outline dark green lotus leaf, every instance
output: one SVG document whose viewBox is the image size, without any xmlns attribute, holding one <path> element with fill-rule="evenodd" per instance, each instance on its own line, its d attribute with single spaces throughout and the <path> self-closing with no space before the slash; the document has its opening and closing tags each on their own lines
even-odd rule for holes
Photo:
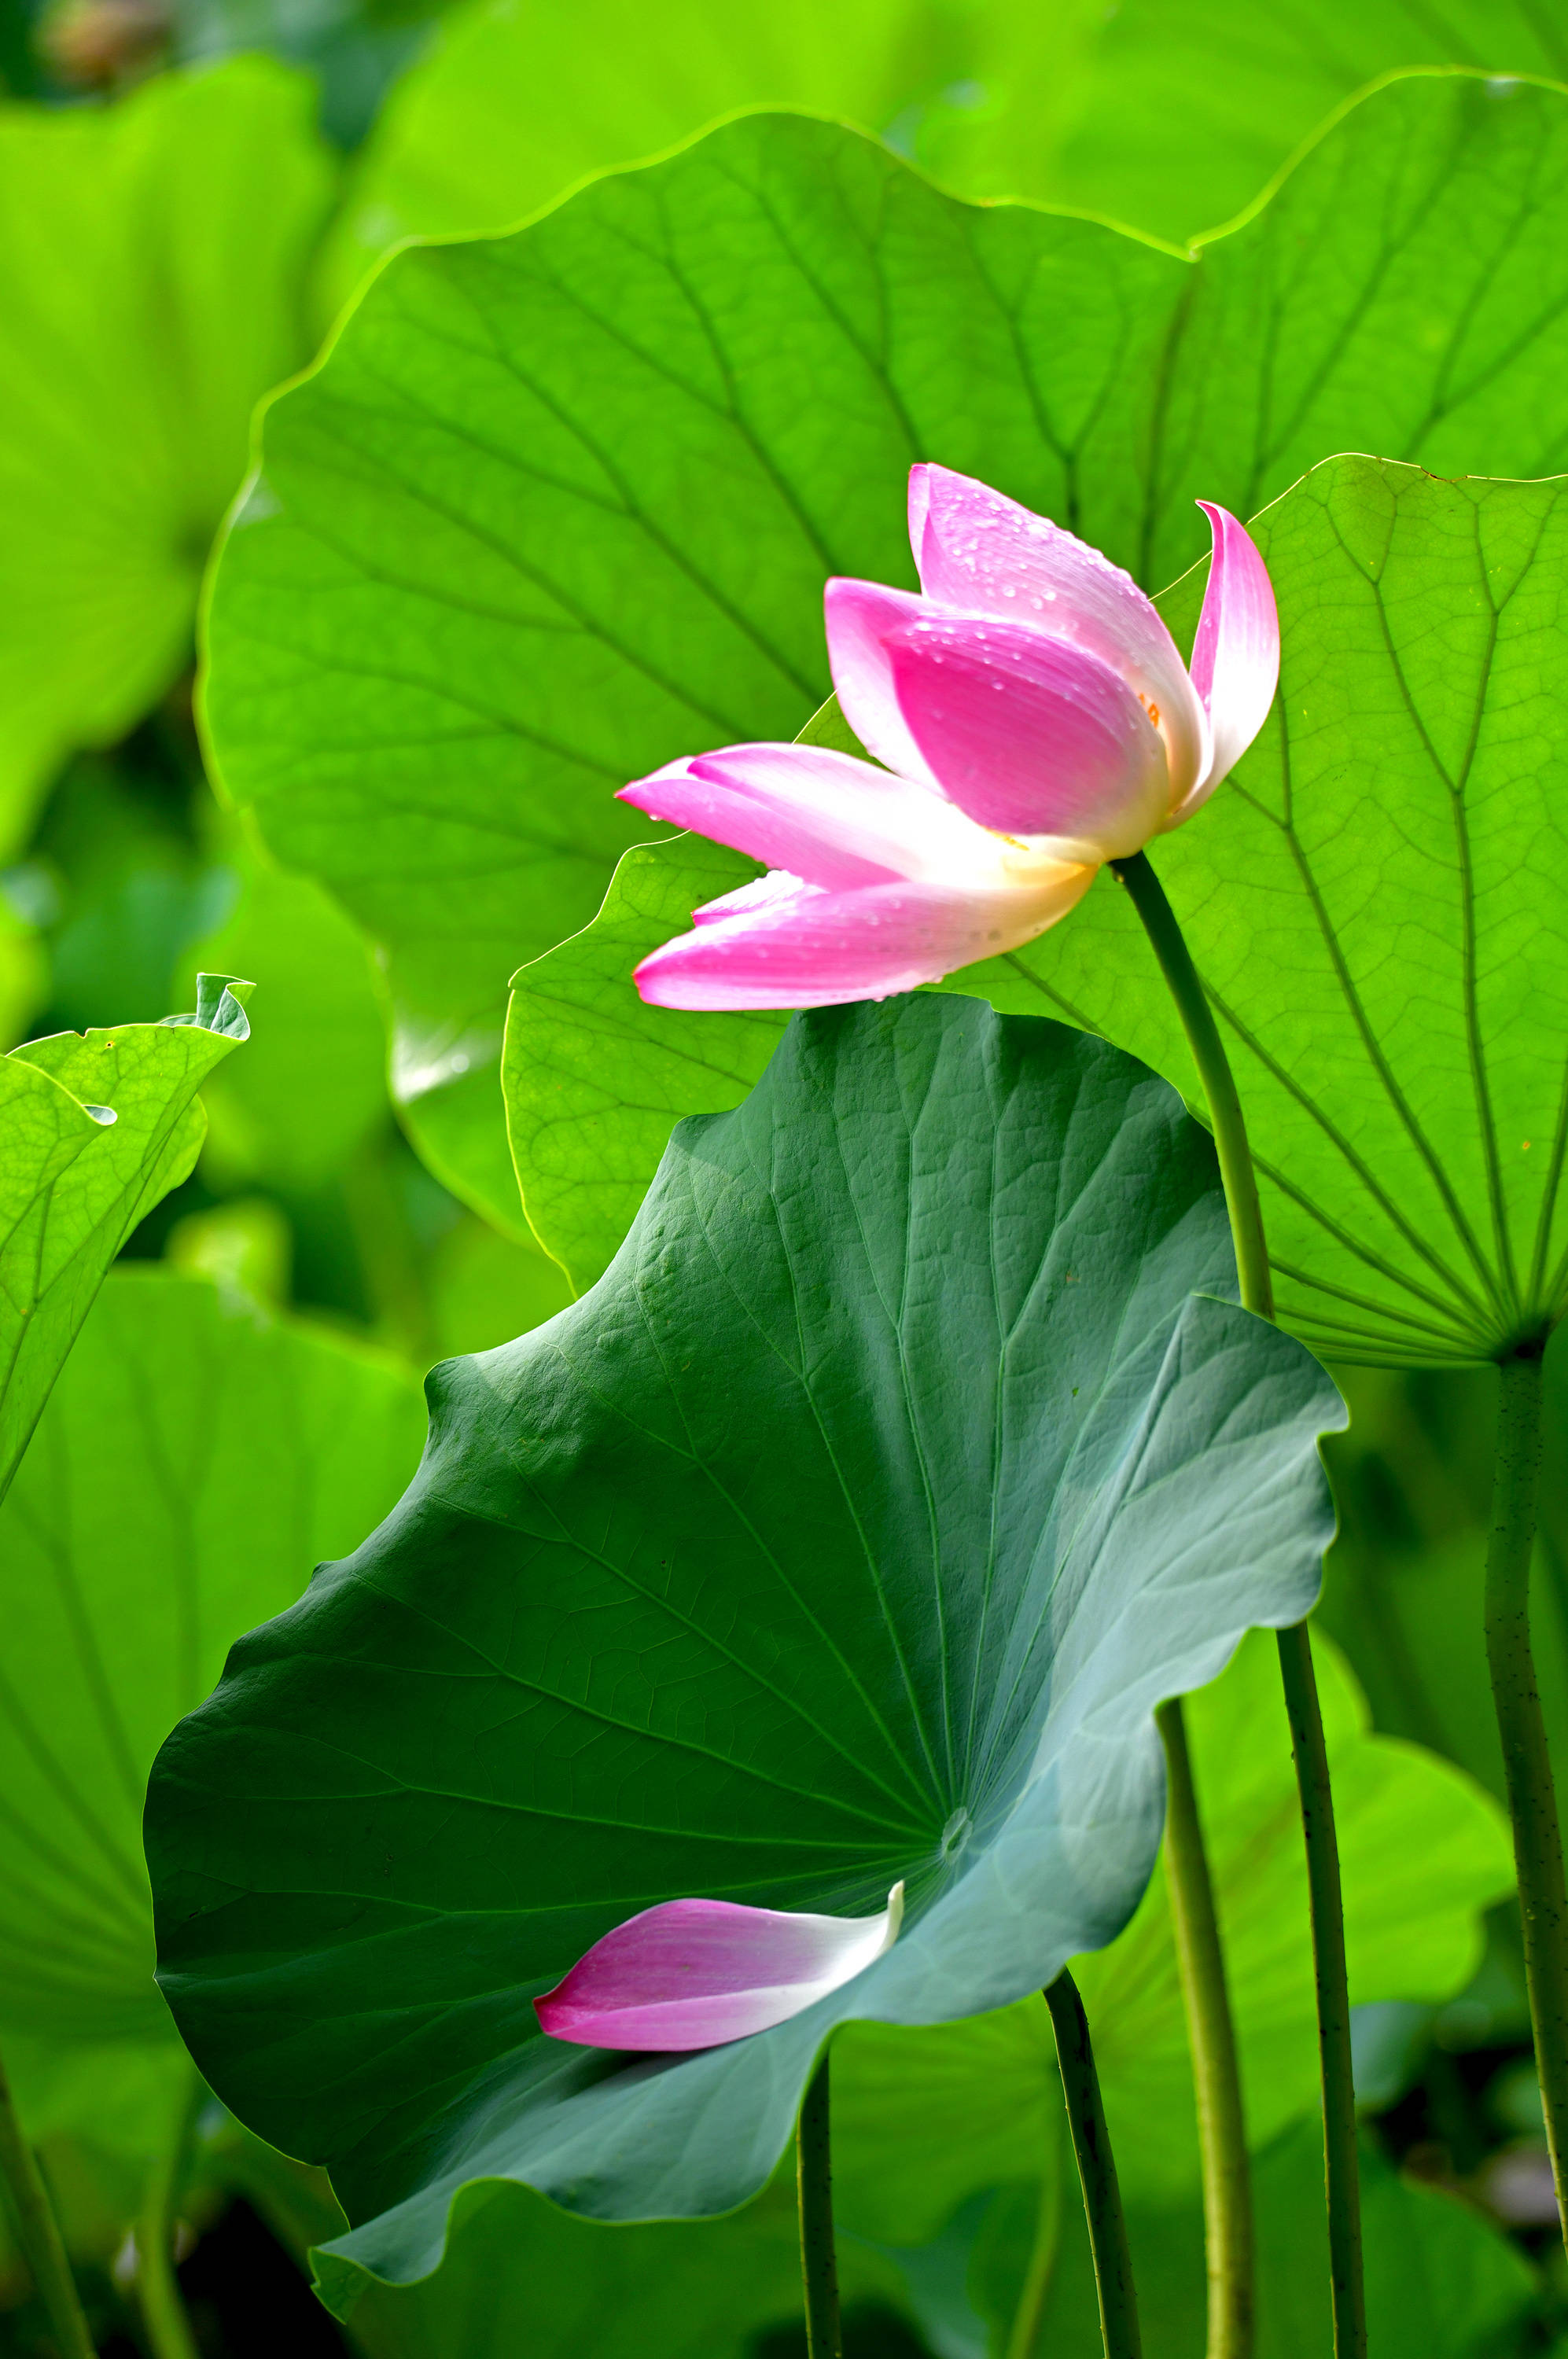
<svg viewBox="0 0 1568 2359">
<path fill-rule="evenodd" d="M 216 574 L 208 629 L 210 739 L 224 780 L 287 866 L 321 877 L 389 953 L 400 1089 L 414 1132 L 440 1171 L 480 1205 L 516 1218 L 493 1082 L 506 976 L 592 919 L 618 853 L 648 829 L 613 790 L 668 758 L 727 741 L 791 736 L 827 691 L 821 591 L 833 572 L 909 581 L 902 499 L 909 462 L 931 458 L 978 474 L 1085 535 L 1154 587 L 1192 563 L 1204 546 L 1196 495 L 1249 515 L 1330 451 L 1367 448 L 1443 471 L 1541 475 L 1568 453 L 1568 95 L 1452 74 L 1392 83 L 1339 120 L 1257 213 L 1191 258 L 1086 220 L 953 200 L 844 126 L 789 116 L 742 119 L 646 169 L 600 179 L 515 237 L 406 251 L 373 284 L 318 370 L 267 413 L 261 473 L 237 516 Z"/>
<path fill-rule="evenodd" d="M 201 975 L 195 1015 L 32 1040 L 0 1060 L 0 1495 L 3 1499 L 47 1398 L 107 1269 L 135 1226 L 193 1167 L 206 1127 L 198 1088 L 250 1031 L 243 1003 L 252 986 L 223 975 Z"/>
<path fill-rule="evenodd" d="M 920 996 L 797 1019 L 743 1107 L 681 1127 L 625 1249 L 594 1292 L 520 1343 L 432 1375 L 432 1435 L 419 1478 L 389 1522 L 287 1614 L 242 1643 L 216 1695 L 169 1739 L 153 1777 L 147 1822 L 165 1992 L 204 2073 L 245 2121 L 288 2151 L 327 2161 L 356 2230 L 342 2250 L 379 2275 L 407 2280 L 434 2266 L 452 2191 L 477 2177 L 514 2177 L 585 2214 L 642 2217 L 723 2211 L 757 2190 L 779 2156 L 815 2052 L 841 2019 L 939 2022 L 1006 2003 L 1120 1930 L 1149 1878 L 1159 1840 L 1162 1773 L 1151 1705 L 1214 1675 L 1248 1624 L 1292 1621 L 1313 1598 L 1331 1514 L 1314 1438 L 1341 1417 L 1337 1396 L 1301 1346 L 1240 1310 L 1212 1147 L 1165 1084 L 1103 1041 L 957 999 Z M 689 2057 L 635 2061 L 545 2040 L 530 2002 L 610 1925 L 673 1894 L 867 1913 L 906 1878 L 910 1919 L 896 1948 L 854 1984 L 764 2036 Z"/>
</svg>

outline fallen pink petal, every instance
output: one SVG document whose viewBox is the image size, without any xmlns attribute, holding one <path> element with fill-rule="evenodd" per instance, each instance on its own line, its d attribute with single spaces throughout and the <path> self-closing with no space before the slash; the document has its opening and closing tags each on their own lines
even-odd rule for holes
<svg viewBox="0 0 1568 2359">
<path fill-rule="evenodd" d="M 555 1988 L 534 2002 L 539 2021 L 547 2034 L 562 2041 L 633 2051 L 684 2051 L 728 2043 L 782 2023 L 854 1978 L 892 1947 L 902 1923 L 904 1886 L 893 1886 L 885 1910 L 866 1919 L 773 1910 L 702 1898 L 682 1898 L 657 1905 L 626 1920 L 595 1943 Z"/>
<path fill-rule="evenodd" d="M 823 605 L 830 665 L 843 713 L 872 761 L 808 745 L 743 745 L 671 763 L 620 792 L 648 815 L 694 830 L 766 864 L 769 876 L 695 913 L 693 930 L 661 946 L 635 973 L 644 1000 L 682 1009 L 796 1008 L 886 997 L 1023 946 L 1071 912 L 1105 861 L 1126 858 L 1199 810 L 1261 728 L 1278 683 L 1279 621 L 1264 560 L 1236 518 L 1206 502 L 1214 554 L 1190 671 L 1151 600 L 1099 551 L 983 484 L 932 464 L 911 471 L 909 522 L 921 592 L 840 578 L 827 582 Z"/>
</svg>

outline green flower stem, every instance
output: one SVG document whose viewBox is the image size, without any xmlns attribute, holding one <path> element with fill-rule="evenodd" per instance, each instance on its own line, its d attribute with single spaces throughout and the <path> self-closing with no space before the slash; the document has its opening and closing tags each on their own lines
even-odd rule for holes
<svg viewBox="0 0 1568 2359">
<path fill-rule="evenodd" d="M 18 2242 L 49 2318 L 60 2359 L 93 2359 L 94 2346 L 80 2301 L 56 2217 L 35 2156 L 17 2116 L 4 2064 L 0 2060 L 0 2168 L 9 2199 Z"/>
<path fill-rule="evenodd" d="M 799 2120 L 797 2140 L 799 2207 L 804 2287 L 805 2318 L 809 2359 L 842 2359 L 842 2338 L 832 2198 L 829 2059 L 825 2052 L 807 2088 Z"/>
<path fill-rule="evenodd" d="M 1367 2346 L 1361 2248 L 1359 2183 L 1340 1873 L 1326 1748 L 1305 1625 L 1278 1633 L 1281 1673 L 1290 1725 L 1307 1861 L 1319 2026 L 1335 2359 L 1365 2359 Z M 1208 1103 L 1235 1244 L 1242 1303 L 1256 1314 L 1273 1321 L 1274 1302 L 1257 1184 L 1239 1097 L 1212 1009 L 1171 906 L 1145 853 L 1110 864 L 1134 903 L 1174 1000 Z M 1216 2224 L 1210 2219 L 1211 2263 Z M 1212 2169 L 1205 2155 L 1205 2185 Z"/>
<path fill-rule="evenodd" d="M 1086 2015 L 1072 1974 L 1064 1968 L 1044 1992 L 1054 2028 L 1069 2118 L 1085 2206 L 1098 2298 L 1105 2359 L 1141 2359 L 1141 2343 L 1128 2241 L 1112 2150 L 1094 2060 Z"/>
<path fill-rule="evenodd" d="M 1050 2115 L 1051 2150 L 1042 2175 L 1040 2201 L 1034 2239 L 1008 2336 L 1006 2359 L 1040 2359 L 1044 2316 L 1060 2246 L 1062 2220 L 1062 2178 L 1056 2120 L 1053 2111 Z"/>
<path fill-rule="evenodd" d="M 1522 1917 L 1526 1976 L 1560 2223 L 1568 2223 L 1568 1902 L 1557 1801 L 1530 1637 L 1529 1592 L 1541 1458 L 1542 1356 L 1540 1344 L 1502 1361 L 1492 1526 L 1486 1560 L 1485 1616 L 1487 1658 L 1504 1763 Z"/>
<path fill-rule="evenodd" d="M 191 2095 L 168 2151 L 154 2164 L 136 2224 L 137 2264 L 136 2294 L 153 2359 L 199 2359 L 199 2351 L 181 2297 L 174 2264 L 175 2198 L 183 2170 L 195 2112 L 204 2097 L 203 2086 L 193 2079 Z"/>
<path fill-rule="evenodd" d="M 1251 2359 L 1255 2340 L 1253 2212 L 1239 2068 L 1219 1928 L 1180 1698 L 1159 1705 L 1155 1716 L 1166 1753 L 1168 1801 L 1165 1841 L 1169 1891 L 1198 2107 L 1203 2181 L 1208 2308 L 1207 2359 Z"/>
</svg>

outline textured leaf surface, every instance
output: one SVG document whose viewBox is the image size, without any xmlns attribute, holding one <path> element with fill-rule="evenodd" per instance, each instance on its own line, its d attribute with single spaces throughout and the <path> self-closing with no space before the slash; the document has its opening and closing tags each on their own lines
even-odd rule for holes
<svg viewBox="0 0 1568 2359">
<path fill-rule="evenodd" d="M 408 2279 L 434 2266 L 451 2192 L 478 2176 L 518 2177 L 579 2212 L 632 2218 L 727 2209 L 763 2183 L 785 2142 L 813 2053 L 834 2023 L 855 2015 L 929 2023 L 1013 1999 L 1126 1921 L 1153 1864 L 1162 1783 L 1151 1703 L 1214 1675 L 1247 1624 L 1295 1619 L 1313 1596 L 1328 1506 L 1312 1436 L 1337 1420 L 1337 1397 L 1299 1346 L 1218 1298 L 1235 1279 L 1210 1146 L 1162 1083 L 1101 1042 L 954 1000 L 920 997 L 798 1020 L 746 1105 L 680 1132 L 625 1251 L 595 1292 L 527 1340 L 432 1377 L 432 1437 L 419 1480 L 385 1528 L 235 1655 L 223 1688 L 164 1748 L 148 1807 L 164 1988 L 209 2080 L 263 2136 L 331 2162 L 350 2217 L 373 2218 L 343 2249 L 380 2275 Z M 857 1980 L 774 2030 L 719 2050 L 631 2063 L 538 2036 L 531 2004 L 599 1934 L 644 1906 L 681 1893 L 866 1914 L 906 1877 L 911 1913 L 896 1948 Z"/>
<path fill-rule="evenodd" d="M 256 57 L 205 72 L 162 79 L 114 107 L 0 108 L 0 853 L 25 837 L 34 798 L 60 757 L 77 746 L 111 742 L 137 722 L 187 664 L 196 593 L 212 536 L 244 474 L 250 409 L 257 397 L 308 357 L 303 274 L 332 196 L 333 169 L 313 130 L 314 92 L 309 80 Z"/>
<path fill-rule="evenodd" d="M 316 1557 L 342 1549 L 387 1508 L 416 1460 L 421 1419 L 417 1386 L 396 1366 L 319 1333 L 263 1321 L 204 1284 L 140 1265 L 112 1275 L 85 1325 L 0 1514 L 0 1605 L 6 1635 L 0 1684 L 0 1868 L 7 1897 L 0 1926 L 0 2022 L 60 2041 L 97 2044 L 136 2036 L 179 2052 L 154 1981 L 150 1903 L 140 1841 L 147 1770 L 169 1727 L 212 1687 L 234 1638 L 292 1601 Z"/>
<path fill-rule="evenodd" d="M 968 2195 L 1037 2170 L 1062 2104 L 1055 2046 L 1044 2001 L 1034 1995 L 996 2015 L 930 2030 L 850 2025 L 834 2045 L 835 2179 L 844 2224 L 893 2244 L 923 2242 Z M 1319 2102 L 1315 2005 L 1299 1810 L 1273 1640 L 1255 1632 L 1221 1679 L 1187 1701 L 1187 1722 L 1222 1925 L 1240 2048 L 1250 2143 L 1260 2147 Z M 1480 1914 L 1512 1888 L 1511 1847 L 1501 1810 L 1466 1776 L 1408 1743 L 1370 1734 L 1366 1705 L 1331 1646 L 1315 1647 L 1331 1760 L 1344 1878 L 1352 2001 L 1449 1999 L 1472 1979 L 1481 1951 Z M 1191 2068 L 1162 1861 L 1132 1921 L 1113 1944 L 1073 1967 L 1089 2013 L 1119 2174 L 1130 2201 L 1158 2204 L 1197 2186 L 1199 2166 Z"/>
<path fill-rule="evenodd" d="M 1200 494 L 1247 516 L 1330 450 L 1369 448 L 1443 471 L 1542 475 L 1568 451 L 1568 97 L 1443 75 L 1394 84 L 1347 114 L 1256 215 L 1190 262 L 1090 221 L 959 203 L 844 128 L 787 116 L 738 121 L 658 166 L 596 182 L 516 238 L 405 253 L 376 281 L 319 371 L 268 412 L 263 474 L 228 539 L 211 604 L 208 717 L 218 765 L 286 864 L 321 875 L 390 953 L 401 1093 L 430 1158 L 479 1204 L 516 1218 L 493 1083 L 506 977 L 593 918 L 615 857 L 648 824 L 610 798 L 624 780 L 703 745 L 793 734 L 827 690 L 820 599 L 830 572 L 909 582 L 902 489 L 910 461 L 931 458 L 977 474 L 1080 531 L 1155 586 L 1201 553 Z"/>
<path fill-rule="evenodd" d="M 105 1272 L 136 1225 L 191 1169 L 204 1133 L 204 1118 L 196 1093 L 202 1082 L 249 1033 L 242 1000 L 249 986 L 222 976 L 202 976 L 197 1016 L 57 1036 L 26 1044 L 0 1062 L 0 1500 Z"/>
</svg>

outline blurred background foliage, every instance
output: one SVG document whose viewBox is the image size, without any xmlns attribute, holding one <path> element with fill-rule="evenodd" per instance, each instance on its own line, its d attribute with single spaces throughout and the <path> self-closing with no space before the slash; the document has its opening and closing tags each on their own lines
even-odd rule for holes
<svg viewBox="0 0 1568 2359">
<path fill-rule="evenodd" d="M 0 0 L 0 1043 L 190 1006 L 199 966 L 255 979 L 255 1039 L 207 1089 L 210 1136 L 197 1170 L 133 1237 L 5 1511 L 6 1545 L 48 1545 L 48 1470 L 71 1462 L 83 1512 L 118 1517 L 121 1582 L 156 1593 L 169 1502 L 127 1491 L 98 1444 L 138 1366 L 202 1386 L 167 1437 L 175 1481 L 259 1498 L 299 1473 L 256 1454 L 253 1394 L 270 1386 L 300 1432 L 360 1436 L 348 1508 L 316 1483 L 298 1565 L 249 1568 L 257 1588 L 214 1609 L 213 1644 L 277 1608 L 314 1549 L 344 1545 L 397 1496 L 419 1447 L 416 1375 L 439 1356 L 493 1346 L 551 1316 L 570 1289 L 518 1219 L 504 1234 L 447 1192 L 400 1129 L 387 1083 L 387 998 L 378 951 L 313 879 L 287 873 L 209 788 L 191 704 L 196 616 L 208 549 L 242 479 L 255 401 L 308 362 L 365 274 L 398 238 L 509 226 L 595 172 L 654 155 L 737 107 L 780 103 L 848 117 L 964 197 L 1014 196 L 1103 213 L 1171 243 L 1234 216 L 1330 110 L 1378 74 L 1424 64 L 1568 78 L 1568 16 L 1528 0 L 1338 0 L 1309 11 L 1218 0 L 800 0 L 764 12 L 703 0 Z M 66 2020 L 56 1967 L 0 1940 L 0 2028 L 107 2350 L 137 2349 L 136 2223 L 159 2201 L 181 2222 L 182 2279 L 204 2353 L 338 2351 L 344 2335 L 308 2293 L 302 2256 L 340 2222 L 325 2181 L 261 2147 L 207 2099 L 164 2027 L 115 2017 L 100 1899 L 82 1888 L 80 2008 Z M 1546 2351 L 1568 2319 L 1511 1907 L 1492 1908 L 1483 1955 L 1463 1931 L 1422 1998 L 1375 1999 L 1357 2011 L 1358 2076 L 1366 2104 L 1374 2351 L 1427 2358 Z M 1319 1622 L 1341 1650 L 1345 1744 L 1362 1743 L 1358 1681 L 1376 1731 L 1423 1745 L 1500 1796 L 1501 1771 L 1477 1636 L 1495 1403 L 1491 1375 L 1344 1373 L 1354 1421 L 1331 1455 L 1343 1520 Z M 347 2332 L 368 2354 L 795 2355 L 796 2255 L 787 2188 L 719 2226 L 598 2231 L 502 2187 L 470 2190 L 447 2264 L 425 2288 L 365 2290 Z M 843 2187 L 850 2352 L 971 2359 L 1002 2349 L 1020 2294 L 1051 2256 L 1043 2346 L 1070 2359 L 1096 2346 L 1080 2206 L 1041 2114 L 1039 2167 L 998 2148 L 990 2185 L 950 2188 L 945 2215 L 889 2197 L 887 2093 L 898 2072 L 870 2038 L 845 2047 Z M 1321 2190 L 1309 2089 L 1290 2084 L 1258 2163 L 1267 2354 L 1323 2349 Z M 1185 2117 L 1137 2119 L 1126 2096 L 1137 2261 L 1162 2354 L 1202 2349 L 1203 2275 L 1196 2185 L 1181 2191 Z M 1536 1575 L 1543 1675 L 1557 1741 L 1568 1744 L 1568 1375 L 1560 1341 L 1548 1363 L 1554 1422 Z M 1143 2063 L 1180 2025 L 1136 1969 L 1140 1919 L 1103 1967 L 1131 1980 Z M 42 2327 L 15 2254 L 0 2246 L 0 2351 L 41 2348 Z M 1368 1821 L 1387 1856 L 1456 1822 L 1435 1788 Z M 133 1597 L 90 1596 L 102 1656 L 146 1638 Z M 132 1811 L 120 1908 L 133 1951 L 147 1931 Z M 1039 2027 L 1021 2018 L 993 2066 L 1011 2104 Z M 180 1462 L 206 1425 L 245 1445 Z M 965 2108 L 976 2104 L 974 2057 L 954 2063 Z M 149 2193 L 151 2158 L 173 2150 L 172 2178 Z M 1146 2160 L 1174 2138 L 1174 2178 Z M 1410 1942 L 1442 1940 L 1414 1908 Z"/>
</svg>

